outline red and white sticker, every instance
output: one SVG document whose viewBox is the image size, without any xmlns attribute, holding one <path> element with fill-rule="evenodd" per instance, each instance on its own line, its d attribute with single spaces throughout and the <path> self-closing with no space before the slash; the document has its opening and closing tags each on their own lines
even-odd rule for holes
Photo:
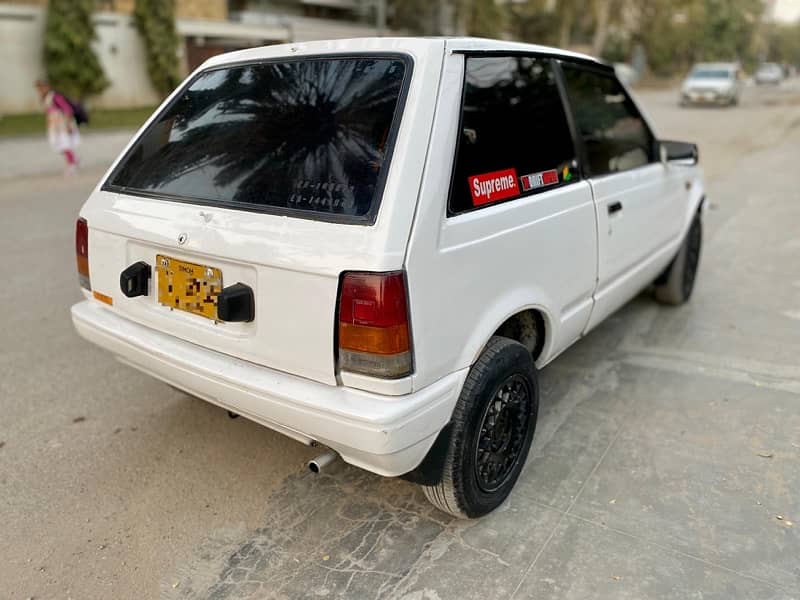
<svg viewBox="0 0 800 600">
<path fill-rule="evenodd" d="M 523 191 L 528 191 L 539 188 L 559 184 L 559 175 L 556 169 L 521 176 L 520 179 Z"/>
<path fill-rule="evenodd" d="M 516 170 L 512 168 L 469 177 L 468 181 L 472 197 L 473 205 L 478 206 L 516 196 L 520 195 L 520 191 L 517 179 Z"/>
</svg>

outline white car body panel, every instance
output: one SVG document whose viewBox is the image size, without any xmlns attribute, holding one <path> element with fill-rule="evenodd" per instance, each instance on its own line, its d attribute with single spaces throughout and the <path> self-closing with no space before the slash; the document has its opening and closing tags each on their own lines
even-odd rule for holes
<svg viewBox="0 0 800 600">
<path fill-rule="evenodd" d="M 121 361 L 205 400 L 242 415 L 304 443 L 319 442 L 335 449 L 347 462 L 385 476 L 397 476 L 412 470 L 422 460 L 442 426 L 450 417 L 467 370 L 453 373 L 420 391 L 400 397 L 387 396 L 340 386 L 331 386 L 257 365 L 181 341 L 177 338 L 137 324 L 116 314 L 104 306 L 88 299 L 73 306 L 72 316 L 76 329 L 83 337 L 115 354 Z"/>
<path fill-rule="evenodd" d="M 72 309 L 77 332 L 140 370 L 306 443 L 317 441 L 334 448 L 348 462 L 383 475 L 399 475 L 416 468 L 449 420 L 469 368 L 500 324 L 521 311 L 535 308 L 545 320 L 545 340 L 536 365 L 543 366 L 654 279 L 673 257 L 704 195 L 698 168 L 658 163 L 595 180 L 591 179 L 447 218 L 447 206 L 458 128 L 465 52 L 513 50 L 592 62 L 590 57 L 538 46 L 488 40 L 387 38 L 304 43 L 251 49 L 211 58 L 202 68 L 281 57 L 398 52 L 413 58 L 413 73 L 381 203 L 374 225 L 343 224 L 155 199 L 95 189 L 79 213 L 89 223 L 89 266 L 93 290 L 113 298 L 113 306 L 102 305 L 90 296 Z M 389 271 L 406 270 L 414 365 L 414 374 L 393 381 L 335 370 L 334 341 L 339 278 L 343 271 Z M 152 263 L 157 253 L 222 269 L 226 284 L 239 280 L 255 289 L 256 319 L 250 323 L 216 323 L 159 305 L 153 295 L 126 299 L 119 287 L 120 270 L 139 260 Z M 606 206 L 615 200 L 624 204 L 621 213 L 609 217 Z M 189 238 L 179 245 L 180 233 Z"/>
<path fill-rule="evenodd" d="M 641 277 L 651 280 L 666 267 L 680 244 L 684 215 L 680 209 L 685 193 L 684 182 L 678 171 L 684 168 L 658 163 L 652 163 L 643 167 L 590 180 L 597 208 L 599 251 L 598 285 L 595 295 L 596 303 L 588 329 L 593 327 L 641 290 Z M 617 203 L 623 208 L 611 214 L 609 206 Z M 640 277 L 628 276 L 635 271 L 644 271 Z"/>
<path fill-rule="evenodd" d="M 407 264 L 414 331 L 436 331 L 436 335 L 416 336 L 417 378 L 424 384 L 434 380 L 443 372 L 460 369 L 473 363 L 493 332 L 508 318 L 525 308 L 536 308 L 546 315 L 548 332 L 541 363 L 546 362 L 550 354 L 556 354 L 579 336 L 588 321 L 596 278 L 596 222 L 590 187 L 586 182 L 452 217 L 445 218 L 451 178 L 436 176 L 440 171 L 450 174 L 456 141 L 463 74 L 463 55 L 454 55 L 448 58 L 437 109 L 436 126 L 432 135 L 426 174 L 420 194 L 418 213 L 409 243 Z M 476 271 L 476 265 L 492 265 Z M 575 235 L 565 236 L 563 231 L 569 231 Z"/>
</svg>

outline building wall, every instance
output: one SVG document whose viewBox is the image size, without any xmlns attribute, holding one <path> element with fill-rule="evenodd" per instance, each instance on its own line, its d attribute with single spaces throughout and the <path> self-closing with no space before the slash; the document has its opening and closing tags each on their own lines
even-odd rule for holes
<svg viewBox="0 0 800 600">
<path fill-rule="evenodd" d="M 177 0 L 176 7 L 176 18 L 183 18 L 211 20 L 228 20 L 228 13 L 227 0 Z"/>
<path fill-rule="evenodd" d="M 132 16 L 115 13 L 96 13 L 94 20 L 97 37 L 94 47 L 110 85 L 102 94 L 92 99 L 92 106 L 105 108 L 118 107 L 133 107 L 153 105 L 160 101 L 160 97 L 153 87 L 146 70 L 146 60 L 144 44 L 134 25 Z"/>
<path fill-rule="evenodd" d="M 29 112 L 39 109 L 39 99 L 34 86 L 35 80 L 44 76 L 44 69 L 42 63 L 42 41 L 44 26 L 44 13 L 40 8 L 28 6 L 7 6 L 0 3 L 0 59 L 3 65 L 3 84 L 0 88 L 0 113 Z"/>
<path fill-rule="evenodd" d="M 346 39 L 350 38 L 375 36 L 377 32 L 374 26 L 363 23 L 303 17 L 290 18 L 291 41 L 301 42 L 325 39 Z"/>
</svg>

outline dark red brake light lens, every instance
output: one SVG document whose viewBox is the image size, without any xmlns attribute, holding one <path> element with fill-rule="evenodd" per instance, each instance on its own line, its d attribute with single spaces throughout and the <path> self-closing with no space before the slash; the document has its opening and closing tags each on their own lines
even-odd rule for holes
<svg viewBox="0 0 800 600">
<path fill-rule="evenodd" d="M 394 378 L 405 376 L 411 372 L 412 361 L 405 277 L 402 271 L 383 273 L 349 272 L 343 275 L 340 288 L 338 324 L 339 354 L 339 366 L 341 370 L 356 372 L 379 377 Z"/>
<path fill-rule="evenodd" d="M 75 237 L 77 268 L 80 285 L 87 290 L 91 290 L 89 273 L 88 252 L 88 224 L 85 219 L 79 218 L 76 223 L 76 232 Z"/>
</svg>

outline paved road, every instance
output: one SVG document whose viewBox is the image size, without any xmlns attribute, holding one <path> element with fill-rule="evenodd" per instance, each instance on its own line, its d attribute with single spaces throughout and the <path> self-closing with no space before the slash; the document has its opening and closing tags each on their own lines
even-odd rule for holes
<svg viewBox="0 0 800 600">
<path fill-rule="evenodd" d="M 0 139 L 0 180 L 59 173 L 65 168 L 62 156 L 52 150 L 49 146 L 44 133 L 44 117 L 42 117 L 42 134 Z M 104 131 L 88 133 L 82 136 L 77 152 L 82 169 L 93 172 L 108 166 L 111 161 L 123 150 L 132 135 L 132 131 Z"/>
<path fill-rule="evenodd" d="M 520 486 L 501 510 L 477 522 L 455 521 L 429 507 L 412 484 L 377 477 L 340 464 L 316 478 L 302 470 L 311 450 L 141 375 L 80 340 L 72 331 L 67 308 L 78 299 L 72 244 L 74 215 L 99 173 L 0 182 L 3 327 L 0 339 L 0 598 L 370 598 L 433 600 L 476 598 L 800 599 L 800 299 L 800 187 L 796 182 L 800 152 L 800 94 L 750 89 L 741 108 L 678 110 L 674 91 L 642 95 L 664 137 L 697 139 L 711 179 L 704 254 L 694 299 L 678 310 L 657 306 L 643 294 L 541 372 L 541 422 Z"/>
</svg>

